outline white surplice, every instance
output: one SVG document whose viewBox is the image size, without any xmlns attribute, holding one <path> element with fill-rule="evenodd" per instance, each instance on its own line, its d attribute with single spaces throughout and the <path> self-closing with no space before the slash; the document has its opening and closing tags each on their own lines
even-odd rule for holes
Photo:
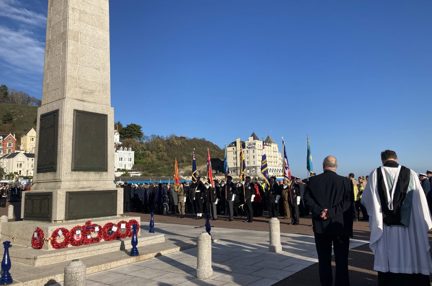
<svg viewBox="0 0 432 286">
<path fill-rule="evenodd" d="M 411 214 L 408 227 L 400 226 L 388 226 L 383 223 L 383 218 L 377 186 L 377 168 L 369 175 L 369 180 L 362 196 L 362 204 L 366 207 L 369 217 L 369 225 L 371 233 L 370 238 L 370 247 L 374 254 L 374 271 L 413 274 L 413 273 L 428 275 L 432 272 L 432 261 L 428 236 L 428 232 L 432 227 L 432 222 L 425 194 L 422 188 L 417 174 L 411 170 L 408 191 L 412 193 L 412 205 Z M 394 190 L 393 186 L 396 185 L 400 168 L 382 167 L 383 177 L 388 192 L 390 192 L 389 201 L 389 205 L 393 205 L 392 199 Z"/>
</svg>

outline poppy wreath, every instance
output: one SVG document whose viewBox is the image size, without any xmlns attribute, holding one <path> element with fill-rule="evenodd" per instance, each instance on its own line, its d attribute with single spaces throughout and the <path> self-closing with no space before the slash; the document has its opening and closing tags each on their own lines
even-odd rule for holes
<svg viewBox="0 0 432 286">
<path fill-rule="evenodd" d="M 83 226 L 84 231 L 83 229 L 84 236 L 83 234 L 83 243 L 86 244 L 98 243 L 103 237 L 103 231 L 101 226 L 97 224 L 87 224 L 87 222 L 85 226 Z"/>
<path fill-rule="evenodd" d="M 122 220 L 117 223 L 117 236 L 121 238 L 125 238 L 130 236 L 131 234 L 131 227 L 129 223 L 129 222 Z"/>
<path fill-rule="evenodd" d="M 105 224 L 102 230 L 103 239 L 106 241 L 110 241 L 116 239 L 117 237 L 117 225 L 114 224 L 110 222 L 109 222 Z"/>
<path fill-rule="evenodd" d="M 137 220 L 133 219 L 129 220 L 130 229 L 130 233 L 129 237 L 131 237 L 133 234 L 133 225 L 136 225 L 137 226 L 136 231 L 137 229 L 137 235 L 138 235 L 140 228 L 140 226 Z"/>
<path fill-rule="evenodd" d="M 51 244 L 53 248 L 57 249 L 66 248 L 69 243 L 69 232 L 66 228 L 62 227 L 58 228 L 52 233 L 50 240 Z M 63 236 L 63 240 L 60 242 L 58 242 L 58 239 L 61 239 Z"/>
<path fill-rule="evenodd" d="M 31 242 L 31 245 L 33 249 L 40 249 L 43 247 L 44 243 L 44 233 L 42 229 L 38 227 L 36 227 L 35 232 L 34 230 Z"/>
<path fill-rule="evenodd" d="M 69 234 L 69 243 L 73 246 L 79 246 L 83 244 L 83 240 L 84 236 L 83 226 L 80 226 L 78 225 L 71 229 L 71 230 Z"/>
</svg>

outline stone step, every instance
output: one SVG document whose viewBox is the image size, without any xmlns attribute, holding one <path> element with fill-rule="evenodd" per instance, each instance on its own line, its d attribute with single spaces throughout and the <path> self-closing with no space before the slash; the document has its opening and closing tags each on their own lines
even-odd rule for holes
<svg viewBox="0 0 432 286">
<path fill-rule="evenodd" d="M 81 259 L 87 267 L 87 275 L 142 261 L 154 258 L 155 257 L 180 251 L 184 247 L 180 244 L 167 241 L 166 242 L 154 244 L 147 246 L 138 247 L 140 255 L 132 258 L 126 251 L 119 251 L 92 256 Z M 38 286 L 45 285 L 49 282 L 55 284 L 55 282 L 62 282 L 64 278 L 64 268 L 70 261 L 65 261 L 55 264 L 36 267 L 26 264 L 16 263 L 12 258 L 12 266 L 11 273 L 14 280 L 14 285 L 27 286 Z"/>
<path fill-rule="evenodd" d="M 26 247 L 18 246 L 13 246 L 10 250 L 10 256 L 12 261 L 24 264 L 38 267 L 41 266 L 54 264 L 75 259 L 82 259 L 82 258 L 125 250 L 129 251 L 131 248 L 131 239 L 129 238 L 123 240 L 107 241 L 108 242 L 103 241 L 98 243 L 88 245 L 76 246 L 69 246 L 68 248 L 53 250 L 46 250 L 42 249 L 38 250 Z M 165 242 L 165 236 L 162 234 L 153 234 L 140 232 L 143 234 L 138 238 L 139 242 L 139 246 L 146 247 L 151 245 Z"/>
</svg>

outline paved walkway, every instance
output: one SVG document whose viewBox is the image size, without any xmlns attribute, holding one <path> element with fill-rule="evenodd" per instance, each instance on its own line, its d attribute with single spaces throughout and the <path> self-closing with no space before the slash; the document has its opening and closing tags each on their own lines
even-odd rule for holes
<svg viewBox="0 0 432 286">
<path fill-rule="evenodd" d="M 181 252 L 118 268 L 88 276 L 87 286 L 108 285 L 183 285 L 272 285 L 316 263 L 316 251 L 313 237 L 309 235 L 295 234 L 281 234 L 283 253 L 279 254 L 268 252 L 269 236 L 268 231 L 243 230 L 223 228 L 213 228 L 212 233 L 216 240 L 212 245 L 213 265 L 214 275 L 209 279 L 201 281 L 195 278 L 196 270 L 196 239 L 200 233 L 204 231 L 204 227 L 158 223 L 156 231 L 166 234 L 167 238 L 176 243 L 187 243 L 191 248 Z M 359 247 L 367 242 L 359 240 L 352 240 L 350 248 Z"/>
</svg>

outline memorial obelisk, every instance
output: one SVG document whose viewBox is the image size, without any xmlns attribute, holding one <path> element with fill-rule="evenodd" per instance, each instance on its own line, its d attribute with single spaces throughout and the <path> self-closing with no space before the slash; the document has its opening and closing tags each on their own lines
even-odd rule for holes
<svg viewBox="0 0 432 286">
<path fill-rule="evenodd" d="M 109 0 L 48 0 L 48 9 L 42 103 L 38 111 L 37 125 L 38 139 L 35 160 L 34 184 L 31 192 L 26 193 L 23 203 L 23 220 L 61 222 L 71 220 L 115 216 L 123 213 L 122 194 L 117 191 L 114 182 L 114 144 L 113 140 L 114 114 L 110 97 L 110 49 L 109 26 Z"/>
</svg>

